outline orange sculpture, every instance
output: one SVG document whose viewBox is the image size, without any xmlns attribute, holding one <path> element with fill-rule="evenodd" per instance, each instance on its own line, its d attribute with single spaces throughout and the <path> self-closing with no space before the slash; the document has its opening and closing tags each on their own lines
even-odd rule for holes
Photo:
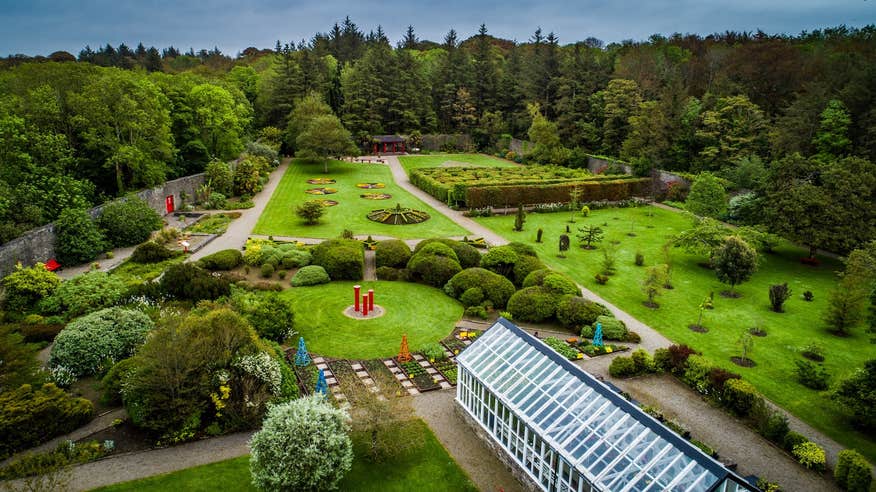
<svg viewBox="0 0 876 492">
<path fill-rule="evenodd" d="M 397 358 L 398 362 L 406 362 L 411 361 L 412 357 L 409 350 L 407 339 L 405 334 L 402 339 L 400 350 Z"/>
</svg>

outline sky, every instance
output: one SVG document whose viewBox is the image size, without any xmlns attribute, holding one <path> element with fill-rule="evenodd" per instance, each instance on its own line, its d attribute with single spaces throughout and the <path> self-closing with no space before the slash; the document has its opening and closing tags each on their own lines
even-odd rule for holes
<svg viewBox="0 0 876 492">
<path fill-rule="evenodd" d="M 450 28 L 456 29 L 462 39 L 470 37 L 483 22 L 493 36 L 526 42 L 538 26 L 546 33 L 555 31 L 562 45 L 594 36 L 608 43 L 628 39 L 643 40 L 656 33 L 668 35 L 675 32 L 706 34 L 730 30 L 796 34 L 804 31 L 844 24 L 857 27 L 876 23 L 876 0 L 659 0 L 643 1 L 621 0 L 543 0 L 538 2 L 517 0 L 457 0 L 429 1 L 407 0 L 328 0 L 318 1 L 284 0 L 154 0 L 124 1 L 92 0 L 86 1 L 0 0 L 0 57 L 9 54 L 44 55 L 60 50 L 77 54 L 86 44 L 92 47 L 123 43 L 135 48 L 138 42 L 160 48 L 172 45 L 182 50 L 219 47 L 224 53 L 234 55 L 247 47 L 272 48 L 277 40 L 285 42 L 309 39 L 318 31 L 325 32 L 347 15 L 366 32 L 381 25 L 393 44 L 401 38 L 408 25 L 412 25 L 419 38 L 440 41 Z"/>
</svg>

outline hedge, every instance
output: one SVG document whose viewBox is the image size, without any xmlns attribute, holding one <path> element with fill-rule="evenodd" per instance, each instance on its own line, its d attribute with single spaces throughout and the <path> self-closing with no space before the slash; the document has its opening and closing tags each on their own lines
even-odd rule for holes
<svg viewBox="0 0 876 492">
<path fill-rule="evenodd" d="M 437 242 L 449 246 L 456 254 L 461 267 L 464 269 L 480 266 L 481 254 L 474 246 L 463 242 L 444 238 L 431 238 L 418 243 L 414 249 L 414 255 L 428 245 Z"/>
<path fill-rule="evenodd" d="M 500 275 L 482 268 L 467 268 L 453 276 L 444 287 L 445 292 L 452 297 L 461 300 L 461 296 L 468 290 L 472 288 L 478 288 L 482 290 L 486 298 L 498 309 L 504 308 L 510 298 L 515 292 L 515 288 L 511 281 Z"/>
<path fill-rule="evenodd" d="M 411 277 L 410 272 L 407 268 L 396 268 L 383 266 L 376 269 L 376 275 L 378 280 L 395 281 L 410 281 Z"/>
<path fill-rule="evenodd" d="M 291 279 L 290 284 L 294 287 L 309 286 L 322 284 L 330 282 L 330 278 L 329 275 L 323 267 L 316 265 L 301 267 Z"/>
<path fill-rule="evenodd" d="M 522 286 L 528 275 L 534 271 L 545 269 L 546 267 L 537 257 L 531 256 L 520 256 L 513 269 L 514 283 L 518 286 Z"/>
<path fill-rule="evenodd" d="M 51 383 L 36 389 L 30 385 L 23 385 L 17 389 L 0 393 L 0 433 L 3 437 L 0 441 L 0 460 L 17 451 L 28 448 L 48 440 L 56 436 L 66 434 L 86 423 L 91 419 L 93 412 L 93 405 L 88 399 L 72 397 Z"/>
<path fill-rule="evenodd" d="M 226 249 L 204 257 L 197 262 L 198 265 L 205 269 L 213 271 L 222 270 L 230 270 L 241 265 L 243 261 L 243 257 L 240 251 L 233 249 Z"/>
<path fill-rule="evenodd" d="M 548 319 L 554 316 L 560 296 L 543 287 L 526 287 L 514 293 L 508 301 L 507 308 L 515 320 L 534 322 L 540 322 Z"/>
<path fill-rule="evenodd" d="M 869 492 L 872 480 L 872 476 L 870 467 L 864 456 L 854 450 L 844 450 L 839 453 L 836 467 L 834 472 L 834 476 L 837 483 L 842 489 L 852 492 Z"/>
<path fill-rule="evenodd" d="M 332 280 L 362 280 L 364 270 L 364 250 L 360 241 L 346 239 L 333 239 L 322 242 L 312 249 L 312 264 L 323 266 Z"/>
<path fill-rule="evenodd" d="M 624 340 L 629 332 L 624 322 L 615 318 L 610 315 L 602 315 L 597 317 L 596 321 L 589 326 L 585 326 L 582 330 L 581 336 L 585 338 L 591 338 L 594 336 L 597 323 L 601 324 L 603 333 L 603 338 L 610 340 Z"/>
<path fill-rule="evenodd" d="M 410 258 L 407 268 L 410 272 L 413 279 L 425 283 L 434 287 L 441 288 L 454 276 L 459 273 L 462 269 L 455 255 L 449 247 L 439 244 L 435 244 L 425 248 Z M 429 254 L 429 251 L 436 250 L 440 250 L 440 247 L 446 248 L 446 251 L 451 253 L 452 257 L 435 254 Z"/>
<path fill-rule="evenodd" d="M 137 246 L 130 257 L 131 262 L 143 264 L 157 263 L 182 254 L 182 252 L 177 251 L 173 251 L 153 241 L 148 241 Z"/>
<path fill-rule="evenodd" d="M 395 268 L 404 267 L 411 257 L 411 251 L 407 244 L 401 240 L 386 240 L 378 242 L 375 248 L 376 267 L 391 267 Z"/>
<path fill-rule="evenodd" d="M 569 328 L 578 328 L 584 326 L 593 324 L 599 316 L 611 315 L 606 307 L 600 304 L 576 295 L 564 295 L 560 299 L 557 305 L 557 309 L 556 316 L 560 323 Z"/>
<path fill-rule="evenodd" d="M 730 379 L 725 383 L 724 390 L 724 402 L 725 406 L 740 416 L 748 416 L 755 401 L 759 396 L 753 386 L 745 380 L 739 379 Z"/>
</svg>

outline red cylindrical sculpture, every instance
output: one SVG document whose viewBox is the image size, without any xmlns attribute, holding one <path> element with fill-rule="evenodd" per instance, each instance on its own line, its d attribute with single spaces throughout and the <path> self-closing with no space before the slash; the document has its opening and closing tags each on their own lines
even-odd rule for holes
<svg viewBox="0 0 876 492">
<path fill-rule="evenodd" d="M 369 289 L 368 292 L 368 296 L 369 310 L 372 311 L 374 310 L 374 293 L 373 289 Z"/>
<path fill-rule="evenodd" d="M 363 316 L 367 316 L 369 312 L 367 294 L 363 296 L 362 309 L 362 314 Z"/>
<path fill-rule="evenodd" d="M 354 288 L 355 299 L 354 304 L 354 309 L 357 313 L 360 309 L 360 289 L 361 289 L 360 285 L 355 285 Z"/>
</svg>

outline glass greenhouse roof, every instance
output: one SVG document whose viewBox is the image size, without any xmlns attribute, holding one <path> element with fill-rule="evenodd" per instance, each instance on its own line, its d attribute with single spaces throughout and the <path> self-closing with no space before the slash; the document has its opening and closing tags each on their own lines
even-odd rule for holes
<svg viewBox="0 0 876 492">
<path fill-rule="evenodd" d="M 595 378 L 507 320 L 501 319 L 457 357 L 457 361 L 498 398 L 521 418 L 594 485 L 602 490 L 617 491 L 742 491 L 755 490 L 734 474 Z"/>
</svg>

